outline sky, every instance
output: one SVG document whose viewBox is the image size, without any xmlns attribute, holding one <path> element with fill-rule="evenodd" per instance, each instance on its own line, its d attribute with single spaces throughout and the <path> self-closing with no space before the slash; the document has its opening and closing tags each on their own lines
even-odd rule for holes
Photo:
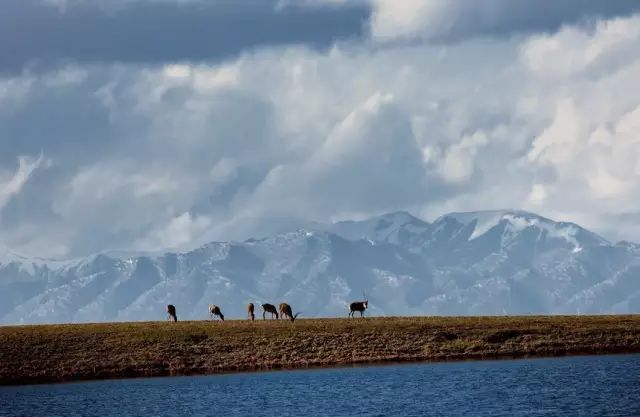
<svg viewBox="0 0 640 417">
<path fill-rule="evenodd" d="M 623 239 L 640 242 L 640 39 L 640 3 L 636 0 L 490 0 L 474 2 L 461 0 L 3 0 L 0 16 L 0 246 L 30 256 L 65 259 L 108 250 L 155 251 L 192 248 L 209 241 L 258 237 L 312 220 L 323 222 L 361 218 L 403 209 L 429 221 L 446 212 L 510 208 L 525 209 L 557 220 L 574 221 L 614 241 Z"/>
</svg>

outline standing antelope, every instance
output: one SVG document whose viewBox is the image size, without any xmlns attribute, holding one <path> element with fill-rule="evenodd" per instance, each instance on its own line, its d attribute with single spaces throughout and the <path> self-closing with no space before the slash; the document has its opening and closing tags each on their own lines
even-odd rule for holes
<svg viewBox="0 0 640 417">
<path fill-rule="evenodd" d="M 209 306 L 209 310 L 211 318 L 213 319 L 216 317 L 214 316 L 219 316 L 222 321 L 224 321 L 224 316 L 218 306 L 213 304 L 210 304 Z"/>
<path fill-rule="evenodd" d="M 254 309 L 254 305 L 253 303 L 249 303 L 247 306 L 247 313 L 249 318 L 253 321 L 255 318 Z"/>
<path fill-rule="evenodd" d="M 280 314 L 283 319 L 288 317 L 292 322 L 294 322 L 296 318 L 300 313 L 301 312 L 299 312 L 294 315 L 292 313 L 292 309 L 290 305 L 286 303 L 280 303 L 279 308 Z"/>
<path fill-rule="evenodd" d="M 177 318 L 176 309 L 174 305 L 169 304 L 168 306 L 167 304 L 167 310 L 168 318 L 169 320 L 173 319 L 174 322 L 177 322 Z"/>
<path fill-rule="evenodd" d="M 277 311 L 275 306 L 271 304 L 265 303 L 266 304 L 262 304 L 263 312 L 263 320 L 267 318 L 265 316 L 267 312 L 271 313 L 272 319 L 275 314 L 276 319 L 279 319 L 278 311 Z"/>
<path fill-rule="evenodd" d="M 350 308 L 349 317 L 354 317 L 354 314 L 356 311 L 360 312 L 362 318 L 364 317 L 364 313 L 365 311 L 368 307 L 368 301 L 366 295 L 363 294 L 365 299 L 366 300 L 362 301 L 352 302 L 349 307 Z"/>
</svg>

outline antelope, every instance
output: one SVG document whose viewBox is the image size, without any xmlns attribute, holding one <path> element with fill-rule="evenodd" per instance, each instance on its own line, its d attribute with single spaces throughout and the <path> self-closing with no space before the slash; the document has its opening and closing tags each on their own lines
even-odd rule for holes
<svg viewBox="0 0 640 417">
<path fill-rule="evenodd" d="M 168 306 L 167 304 L 167 310 L 168 318 L 169 320 L 173 319 L 174 322 L 177 322 L 177 318 L 176 309 L 174 305 L 169 304 Z"/>
<path fill-rule="evenodd" d="M 210 304 L 209 307 L 209 311 L 212 319 L 216 318 L 215 317 L 215 316 L 219 316 L 222 321 L 224 321 L 224 316 L 218 306 L 213 304 Z"/>
<path fill-rule="evenodd" d="M 354 313 L 357 311 L 360 312 L 362 318 L 364 318 L 364 312 L 368 307 L 368 301 L 366 295 L 363 294 L 365 300 L 363 301 L 352 302 L 349 307 L 350 308 L 349 317 L 354 317 Z"/>
<path fill-rule="evenodd" d="M 286 303 L 280 303 L 279 308 L 280 314 L 283 319 L 288 317 L 291 321 L 291 322 L 295 322 L 296 317 L 301 313 L 299 312 L 294 315 L 292 313 L 292 309 L 290 305 Z"/>
<path fill-rule="evenodd" d="M 254 305 L 253 303 L 249 303 L 247 306 L 247 313 L 249 318 L 253 321 L 255 318 L 254 309 Z"/>
<path fill-rule="evenodd" d="M 275 306 L 271 304 L 265 303 L 266 304 L 262 304 L 263 312 L 263 320 L 267 318 L 265 316 L 267 312 L 271 313 L 272 319 L 275 313 L 276 320 L 277 319 L 279 319 L 279 315 L 277 310 Z"/>
</svg>

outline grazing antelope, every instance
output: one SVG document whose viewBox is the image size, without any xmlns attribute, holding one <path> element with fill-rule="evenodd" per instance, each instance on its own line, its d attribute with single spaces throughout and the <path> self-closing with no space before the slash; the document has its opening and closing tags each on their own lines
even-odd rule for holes
<svg viewBox="0 0 640 417">
<path fill-rule="evenodd" d="M 349 307 L 350 308 L 349 317 L 354 317 L 354 313 L 357 311 L 360 312 L 362 318 L 364 318 L 364 313 L 365 311 L 368 307 L 368 301 L 366 295 L 363 294 L 365 300 L 363 301 L 352 302 Z"/>
<path fill-rule="evenodd" d="M 253 321 L 255 318 L 254 309 L 254 305 L 253 303 L 249 303 L 247 306 L 247 313 L 249 318 Z"/>
<path fill-rule="evenodd" d="M 299 312 L 294 315 L 292 313 L 292 309 L 290 305 L 286 303 L 280 303 L 279 308 L 280 314 L 283 319 L 288 317 L 292 322 L 294 322 L 296 318 L 300 313 L 301 312 Z"/>
<path fill-rule="evenodd" d="M 279 315 L 277 311 L 275 306 L 271 304 L 265 303 L 266 304 L 262 304 L 263 312 L 263 320 L 267 318 L 265 316 L 267 312 L 271 313 L 272 319 L 275 314 L 276 319 L 279 319 Z"/>
<path fill-rule="evenodd" d="M 210 304 L 209 307 L 209 311 L 212 319 L 216 318 L 215 317 L 215 316 L 219 316 L 222 321 L 224 321 L 224 316 L 221 311 L 219 307 L 216 305 Z"/>
<path fill-rule="evenodd" d="M 169 320 L 173 319 L 174 322 L 177 322 L 177 318 L 176 309 L 174 305 L 169 304 L 168 306 L 167 304 L 167 310 L 168 318 Z"/>
</svg>

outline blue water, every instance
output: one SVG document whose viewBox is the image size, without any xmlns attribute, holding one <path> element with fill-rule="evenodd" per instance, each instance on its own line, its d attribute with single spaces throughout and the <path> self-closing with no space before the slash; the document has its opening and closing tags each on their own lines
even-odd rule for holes
<svg viewBox="0 0 640 417">
<path fill-rule="evenodd" d="M 103 417 L 133 415 L 176 416 L 421 416 L 640 416 L 640 355 L 571 357 L 567 358 L 399 365 L 204 376 L 101 381 L 65 384 L 0 388 L 0 416 L 98 416 Z"/>
</svg>

